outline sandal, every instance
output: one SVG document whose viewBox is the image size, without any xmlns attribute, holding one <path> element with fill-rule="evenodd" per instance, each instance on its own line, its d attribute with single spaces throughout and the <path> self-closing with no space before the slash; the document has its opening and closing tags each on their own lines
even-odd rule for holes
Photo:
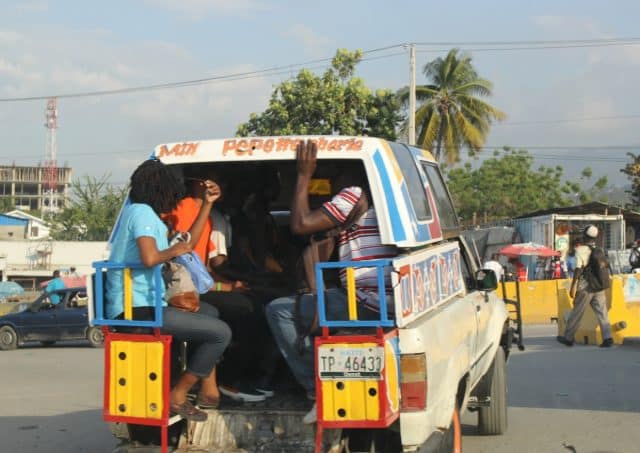
<svg viewBox="0 0 640 453">
<path fill-rule="evenodd" d="M 198 395 L 196 402 L 196 406 L 201 409 L 217 409 L 219 405 L 220 401 L 219 397 L 215 398 L 211 398 L 203 395 Z"/>
<path fill-rule="evenodd" d="M 174 415 L 178 415 L 187 420 L 195 422 L 202 422 L 207 421 L 208 415 L 204 412 L 195 407 L 189 400 L 185 400 L 185 402 L 181 404 L 171 403 L 170 406 L 170 412 Z"/>
</svg>

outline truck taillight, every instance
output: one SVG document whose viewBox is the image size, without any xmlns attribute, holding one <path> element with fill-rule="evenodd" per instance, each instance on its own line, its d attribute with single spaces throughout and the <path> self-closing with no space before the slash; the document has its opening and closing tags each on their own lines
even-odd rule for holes
<svg viewBox="0 0 640 453">
<path fill-rule="evenodd" d="M 426 355 L 423 352 L 418 354 L 401 354 L 400 363 L 401 411 L 406 412 L 421 410 L 426 409 L 427 393 Z"/>
</svg>

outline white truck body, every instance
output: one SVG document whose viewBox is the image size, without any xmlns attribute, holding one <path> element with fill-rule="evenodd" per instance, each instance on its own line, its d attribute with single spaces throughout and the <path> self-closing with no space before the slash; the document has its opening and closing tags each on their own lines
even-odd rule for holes
<svg viewBox="0 0 640 453">
<path fill-rule="evenodd" d="M 295 160 L 295 146 L 301 140 L 312 139 L 318 142 L 318 164 L 327 159 L 348 159 L 361 161 L 366 171 L 373 204 L 376 210 L 382 243 L 397 246 L 400 253 L 393 261 L 393 303 L 399 340 L 399 364 L 404 354 L 424 354 L 426 361 L 427 394 L 425 407 L 419 410 L 401 411 L 398 418 L 403 451 L 415 450 L 435 433 L 439 434 L 450 427 L 455 409 L 463 411 L 473 390 L 490 369 L 505 332 L 509 316 L 505 305 L 493 292 L 474 289 L 474 277 L 478 269 L 477 260 L 459 237 L 457 218 L 438 168 L 430 153 L 408 146 L 370 137 L 308 136 L 265 137 L 194 141 L 159 145 L 152 155 L 177 169 L 190 165 L 240 163 L 248 165 L 264 162 L 276 164 Z"/>
</svg>

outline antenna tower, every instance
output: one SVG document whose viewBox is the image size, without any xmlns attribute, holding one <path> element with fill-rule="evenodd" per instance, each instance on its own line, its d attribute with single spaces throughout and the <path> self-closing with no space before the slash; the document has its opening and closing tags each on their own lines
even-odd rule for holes
<svg viewBox="0 0 640 453">
<path fill-rule="evenodd" d="M 44 185 L 49 195 L 49 201 L 48 210 L 51 214 L 55 211 L 54 198 L 57 191 L 57 182 L 58 178 L 56 157 L 57 151 L 56 135 L 58 110 L 57 109 L 57 99 L 54 97 L 48 100 L 45 111 L 45 123 L 44 125 L 47 130 L 45 154 L 45 159 Z"/>
</svg>

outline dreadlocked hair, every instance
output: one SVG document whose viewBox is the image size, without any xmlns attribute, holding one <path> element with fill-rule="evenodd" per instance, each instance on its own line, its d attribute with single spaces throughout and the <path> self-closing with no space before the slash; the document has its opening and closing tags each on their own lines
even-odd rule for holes
<svg viewBox="0 0 640 453">
<path fill-rule="evenodd" d="M 134 203 L 141 203 L 149 205 L 158 215 L 170 212 L 175 208 L 184 195 L 183 188 L 174 175 L 163 163 L 156 159 L 149 159 L 138 166 L 132 175 L 130 181 L 130 191 L 129 198 Z"/>
</svg>

